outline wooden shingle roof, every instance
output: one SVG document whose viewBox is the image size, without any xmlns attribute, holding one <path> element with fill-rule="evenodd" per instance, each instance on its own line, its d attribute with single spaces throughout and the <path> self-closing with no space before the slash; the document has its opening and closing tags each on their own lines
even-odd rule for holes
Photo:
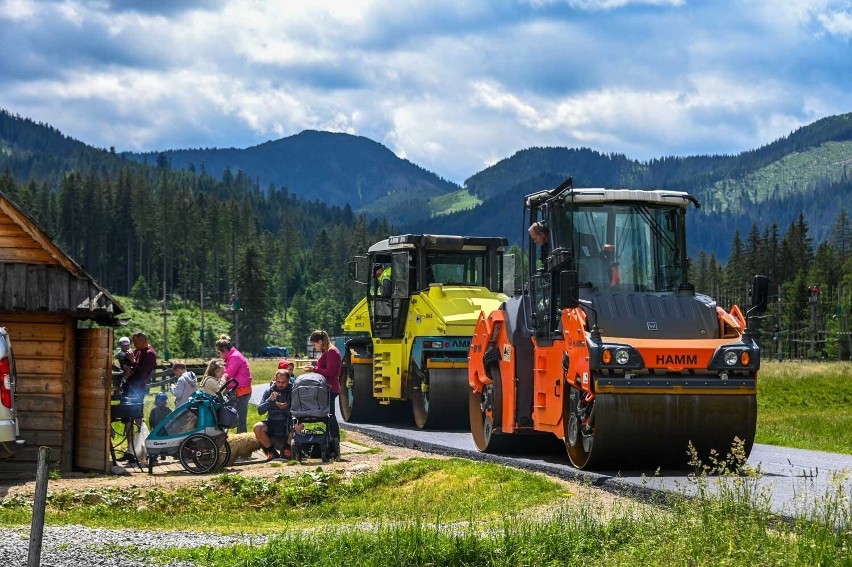
<svg viewBox="0 0 852 567">
<path fill-rule="evenodd" d="M 124 308 L 77 263 L 60 249 L 46 233 L 32 219 L 4 194 L 0 192 L 0 312 L 26 311 L 48 313 L 66 313 L 77 318 L 95 320 L 103 324 L 113 324 L 117 315 L 124 312 Z"/>
</svg>

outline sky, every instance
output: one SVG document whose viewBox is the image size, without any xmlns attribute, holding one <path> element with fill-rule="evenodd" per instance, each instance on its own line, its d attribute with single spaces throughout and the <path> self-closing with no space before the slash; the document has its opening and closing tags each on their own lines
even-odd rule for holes
<svg viewBox="0 0 852 567">
<path fill-rule="evenodd" d="M 0 108 L 51 126 L 90 145 L 122 151 L 158 151 L 184 148 L 247 147 L 314 129 L 365 136 L 388 147 L 393 153 L 456 183 L 527 147 L 585 147 L 638 159 L 701 154 L 734 154 L 764 145 L 822 117 L 852 111 L 852 0 L 489 0 L 285 0 L 42 0 L 0 0 Z"/>
</svg>

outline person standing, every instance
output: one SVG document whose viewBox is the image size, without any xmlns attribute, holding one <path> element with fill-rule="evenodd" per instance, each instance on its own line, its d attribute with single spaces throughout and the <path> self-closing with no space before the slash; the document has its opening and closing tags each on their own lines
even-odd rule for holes
<svg viewBox="0 0 852 567">
<path fill-rule="evenodd" d="M 316 372 L 325 377 L 331 394 L 331 416 L 329 421 L 330 433 L 333 438 L 339 438 L 339 426 L 336 419 L 335 401 L 340 392 L 340 383 L 339 378 L 342 366 L 342 359 L 339 350 L 333 345 L 327 332 L 318 329 L 310 335 L 309 340 L 314 348 L 322 352 L 316 364 L 304 367 L 307 372 Z"/>
<path fill-rule="evenodd" d="M 223 377 L 226 382 L 231 379 L 237 380 L 236 392 L 236 407 L 238 415 L 237 433 L 247 433 L 247 421 L 248 405 L 252 391 L 252 376 L 245 356 L 232 345 L 230 337 L 222 335 L 216 343 L 216 348 L 219 355 L 225 363 L 225 371 Z"/>
<path fill-rule="evenodd" d="M 130 373 L 127 377 L 127 396 L 132 398 L 143 399 L 147 391 L 148 385 L 156 367 L 157 361 L 156 351 L 149 345 L 147 337 L 145 333 L 139 331 L 133 334 L 132 339 L 135 349 L 133 356 L 134 362 Z"/>
</svg>

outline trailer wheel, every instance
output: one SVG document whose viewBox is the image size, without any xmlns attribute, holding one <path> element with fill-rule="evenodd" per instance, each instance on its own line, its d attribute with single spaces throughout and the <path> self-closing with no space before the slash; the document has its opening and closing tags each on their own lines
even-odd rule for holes
<svg viewBox="0 0 852 567">
<path fill-rule="evenodd" d="M 193 474 L 204 474 L 209 472 L 217 465 L 219 456 L 219 450 L 216 444 L 212 438 L 205 434 L 194 434 L 186 438 L 181 444 L 179 448 L 179 459 L 184 468 L 189 472 Z"/>
<path fill-rule="evenodd" d="M 219 458 L 217 464 L 215 468 L 219 470 L 223 468 L 229 464 L 232 452 L 231 447 L 227 439 L 225 439 L 223 443 L 218 447 L 219 451 Z"/>
</svg>

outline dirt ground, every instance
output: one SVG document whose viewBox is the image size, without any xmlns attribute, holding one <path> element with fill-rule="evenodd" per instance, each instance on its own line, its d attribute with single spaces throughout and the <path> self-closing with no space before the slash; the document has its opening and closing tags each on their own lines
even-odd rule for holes
<svg viewBox="0 0 852 567">
<path fill-rule="evenodd" d="M 341 460 L 322 464 L 321 459 L 307 459 L 301 464 L 290 463 L 283 461 L 264 461 L 262 452 L 258 451 L 252 454 L 249 461 L 224 468 L 224 472 L 235 473 L 248 477 L 273 477 L 282 473 L 296 475 L 317 467 L 340 472 L 345 476 L 353 476 L 376 470 L 389 462 L 396 462 L 417 457 L 448 458 L 440 455 L 390 445 L 386 445 L 360 433 L 347 431 L 345 440 L 341 444 Z M 165 464 L 156 467 L 151 475 L 137 467 L 126 466 L 127 475 L 98 475 L 90 473 L 72 473 L 48 480 L 48 488 L 50 492 L 68 491 L 81 492 L 98 488 L 118 487 L 133 488 L 157 488 L 168 490 L 203 481 L 210 475 L 196 475 L 188 473 L 177 461 L 167 460 Z M 554 481 L 564 486 L 567 494 L 581 495 L 585 498 L 590 498 L 605 508 L 625 499 L 590 486 L 583 486 L 553 477 Z M 0 498 L 18 495 L 32 497 L 35 490 L 35 481 L 0 481 Z"/>
</svg>

